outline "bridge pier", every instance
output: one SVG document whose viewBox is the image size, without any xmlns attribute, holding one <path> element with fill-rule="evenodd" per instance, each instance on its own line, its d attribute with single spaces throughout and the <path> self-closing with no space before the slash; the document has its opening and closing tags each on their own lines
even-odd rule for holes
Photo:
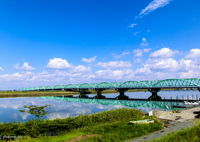
<svg viewBox="0 0 200 142">
<path fill-rule="evenodd" d="M 80 93 L 81 94 L 77 97 L 80 98 L 88 98 L 87 94 L 86 96 L 86 91 L 89 89 L 78 89 L 78 90 Z"/>
<path fill-rule="evenodd" d="M 153 101 L 157 101 L 161 100 L 161 97 L 157 95 L 157 91 L 158 92 L 162 89 L 160 88 L 152 88 L 147 90 L 149 91 L 153 94 L 147 99 Z"/>
<path fill-rule="evenodd" d="M 101 94 L 102 91 L 106 89 L 94 89 L 97 93 L 97 95 L 92 98 L 97 99 L 105 99 L 106 97 Z"/>
<path fill-rule="evenodd" d="M 121 94 L 115 98 L 118 99 L 128 99 L 129 97 L 125 95 L 124 96 L 124 92 L 128 90 L 129 89 L 123 88 L 116 88 L 115 90 L 119 92 Z"/>
</svg>

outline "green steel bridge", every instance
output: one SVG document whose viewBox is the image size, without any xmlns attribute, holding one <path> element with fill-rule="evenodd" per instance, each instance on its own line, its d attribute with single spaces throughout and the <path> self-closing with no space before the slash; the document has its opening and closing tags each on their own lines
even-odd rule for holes
<svg viewBox="0 0 200 142">
<path fill-rule="evenodd" d="M 172 105 L 176 105 L 177 102 L 173 102 L 167 101 L 166 102 L 160 101 L 144 101 L 122 100 L 116 100 L 100 99 L 94 99 L 80 98 L 64 97 L 59 97 L 49 96 L 47 97 L 40 97 L 38 98 L 49 99 L 59 101 L 76 102 L 84 103 L 89 104 L 93 104 L 110 105 L 117 105 L 129 107 L 140 108 L 146 108 L 167 109 L 166 105 L 167 107 L 168 105 L 168 109 L 171 110 L 176 109 L 171 107 Z"/>
<path fill-rule="evenodd" d="M 157 95 L 157 91 L 158 92 L 163 88 L 198 88 L 196 89 L 200 90 L 200 79 L 198 78 L 190 78 L 186 79 L 171 79 L 159 80 L 155 80 L 149 81 L 151 80 L 141 81 L 135 81 L 115 82 L 111 82 L 93 83 L 73 84 L 62 85 L 48 86 L 35 87 L 27 88 L 22 88 L 17 91 L 36 91 L 55 90 L 69 90 L 73 91 L 78 90 L 80 93 L 80 97 L 84 98 L 88 96 L 86 96 L 86 91 L 89 90 L 94 90 L 97 92 L 97 96 L 93 97 L 96 98 L 105 98 L 105 96 L 101 95 L 101 93 L 103 90 L 110 89 L 114 89 L 120 93 L 120 95 L 115 99 L 127 99 L 128 97 L 124 95 L 124 92 L 128 90 L 129 89 L 148 89 L 152 94 L 153 95 L 148 98 L 150 100 L 161 100 L 161 97 Z"/>
</svg>

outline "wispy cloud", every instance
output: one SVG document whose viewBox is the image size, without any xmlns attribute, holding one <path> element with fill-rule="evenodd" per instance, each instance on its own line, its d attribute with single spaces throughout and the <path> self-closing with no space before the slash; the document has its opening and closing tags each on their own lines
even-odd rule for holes
<svg viewBox="0 0 200 142">
<path fill-rule="evenodd" d="M 4 71 L 2 67 L 0 67 L 0 71 Z"/>
<path fill-rule="evenodd" d="M 91 63 L 92 62 L 96 61 L 96 57 L 98 56 L 94 56 L 94 57 L 88 59 L 86 58 L 82 58 L 82 61 L 85 62 Z"/>
<path fill-rule="evenodd" d="M 157 9 L 161 7 L 163 7 L 168 4 L 172 1 L 174 0 L 153 0 L 153 1 L 149 3 L 149 5 L 142 10 L 139 15 L 140 18 L 144 15 L 148 14 Z"/>
<path fill-rule="evenodd" d="M 142 49 L 145 50 L 143 51 L 147 53 L 148 52 L 152 49 L 151 48 Z"/>
<path fill-rule="evenodd" d="M 132 35 L 136 36 L 139 32 L 136 32 Z"/>
<path fill-rule="evenodd" d="M 97 66 L 105 68 L 129 68 L 133 65 L 129 62 L 131 61 L 124 61 L 126 62 L 122 61 L 111 61 L 109 62 L 98 62 Z"/>
<path fill-rule="evenodd" d="M 143 51 L 139 49 L 135 49 L 134 51 L 133 49 L 133 53 L 136 55 L 133 57 L 141 57 L 143 52 Z"/>
<path fill-rule="evenodd" d="M 129 26 L 128 27 L 132 28 L 138 24 L 136 23 L 134 23 Z"/>
<path fill-rule="evenodd" d="M 141 42 L 140 46 L 148 46 L 149 44 L 148 42 L 147 44 L 146 38 L 142 38 L 142 44 Z"/>
<path fill-rule="evenodd" d="M 136 59 L 134 59 L 134 63 L 138 63 L 142 62 L 142 59 L 138 58 Z"/>
<path fill-rule="evenodd" d="M 18 69 L 19 69 L 19 63 L 15 64 L 14 64 L 13 68 Z"/>
<path fill-rule="evenodd" d="M 128 52 L 124 51 L 121 55 L 117 55 L 114 53 L 110 53 L 114 56 L 113 57 L 118 59 L 119 58 L 125 57 L 124 56 L 129 54 L 131 52 Z"/>
</svg>

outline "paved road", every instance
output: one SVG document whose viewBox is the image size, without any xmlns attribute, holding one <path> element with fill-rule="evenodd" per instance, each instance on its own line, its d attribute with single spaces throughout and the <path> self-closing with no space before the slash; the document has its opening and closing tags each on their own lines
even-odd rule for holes
<svg viewBox="0 0 200 142">
<path fill-rule="evenodd" d="M 138 142 L 147 141 L 159 138 L 162 136 L 167 135 L 169 131 L 172 132 L 174 132 L 178 130 L 181 130 L 194 126 L 193 122 L 191 121 L 193 120 L 198 116 L 197 112 L 200 112 L 200 107 L 196 107 L 191 109 L 185 110 L 180 113 L 172 114 L 174 113 L 168 113 L 165 111 L 154 111 L 154 115 L 155 113 L 159 119 L 162 119 L 167 121 L 168 122 L 167 127 L 159 131 L 157 131 L 149 135 L 142 136 L 141 138 L 136 139 L 128 141 L 129 142 Z"/>
</svg>

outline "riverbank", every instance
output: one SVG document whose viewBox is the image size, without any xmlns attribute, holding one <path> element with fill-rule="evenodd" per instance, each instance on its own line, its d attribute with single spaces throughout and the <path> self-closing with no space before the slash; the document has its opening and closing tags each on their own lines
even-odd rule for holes
<svg viewBox="0 0 200 142">
<path fill-rule="evenodd" d="M 26 97 L 26 96 L 28 97 L 35 96 L 33 97 L 38 96 L 63 96 L 61 95 L 68 96 L 81 94 L 77 91 L 64 91 L 60 90 L 56 91 L 52 90 L 53 91 L 0 91 L 0 97 Z M 131 89 L 126 92 L 143 92 L 148 90 L 146 89 Z M 115 93 L 120 93 L 115 90 L 106 90 L 102 91 L 102 94 Z M 87 89 L 86 94 L 97 94 L 96 91 L 92 90 L 88 90 Z"/>
<path fill-rule="evenodd" d="M 16 97 L 29 97 L 44 96 L 59 96 L 63 95 L 67 96 L 76 95 L 78 94 L 78 92 L 64 91 L 27 91 L 21 92 L 23 91 L 0 91 L 0 98 Z"/>
<path fill-rule="evenodd" d="M 10 123 L 0 124 L 0 136 L 22 136 L 19 138 L 13 141 L 28 142 L 35 142 L 39 141 L 44 142 L 54 142 L 61 141 L 65 142 L 76 141 L 92 141 L 126 141 L 132 139 L 132 140 L 128 142 L 136 142 L 153 140 L 153 142 L 160 142 L 183 141 L 183 140 L 195 142 L 195 141 L 200 140 L 199 136 L 200 132 L 200 118 L 194 119 L 199 113 L 200 106 L 192 109 L 184 110 L 180 113 L 175 114 L 169 113 L 164 114 L 163 111 L 155 111 L 154 114 L 156 115 L 150 117 L 146 114 L 139 110 L 125 108 L 106 111 L 90 115 L 80 115 L 76 117 L 66 118 L 62 119 L 48 120 L 43 120 L 39 121 L 35 120 L 30 120 L 24 123 L 19 122 L 17 123 Z M 155 123 L 145 124 L 129 124 L 130 121 L 137 120 L 142 120 L 144 119 L 153 119 Z M 185 119 L 170 120 L 173 119 L 168 116 L 176 116 L 182 114 L 186 118 Z M 194 114 L 195 111 L 195 117 L 189 117 L 190 113 Z M 165 117 L 163 120 L 163 115 Z"/>
<path fill-rule="evenodd" d="M 30 142 L 45 141 L 54 141 L 52 142 L 61 141 L 120 141 L 124 141 L 148 134 L 158 130 L 162 130 L 162 124 L 158 121 L 152 116 L 145 115 L 142 111 L 134 109 L 122 108 L 124 109 L 119 109 L 111 110 L 89 115 L 80 115 L 76 117 L 66 118 L 62 119 L 48 120 L 35 121 L 37 120 L 30 120 L 24 123 L 19 122 L 17 123 L 10 123 L 0 124 L 0 136 L 23 136 L 19 139 L 15 139 L 15 141 L 20 141 L 25 142 L 32 141 Z M 146 125 L 136 124 L 129 124 L 130 121 L 139 120 L 143 119 L 154 119 L 154 123 Z"/>
<path fill-rule="evenodd" d="M 30 97 L 34 96 L 32 97 L 39 96 L 59 96 L 63 95 L 68 96 L 81 94 L 77 91 L 67 91 L 57 90 L 59 91 L 51 90 L 53 91 L 49 90 L 51 91 L 0 91 L 0 98 L 7 97 Z M 146 89 L 130 89 L 125 92 L 145 92 L 149 90 Z M 105 90 L 101 92 L 103 93 L 101 94 L 116 93 L 120 93 L 115 90 Z M 93 90 L 88 90 L 87 89 L 86 94 L 97 94 L 97 92 Z M 161 91 L 173 90 L 177 90 L 180 88 L 173 88 L 175 89 L 171 88 L 173 89 L 161 89 Z M 182 90 L 181 88 L 180 90 Z"/>
</svg>

